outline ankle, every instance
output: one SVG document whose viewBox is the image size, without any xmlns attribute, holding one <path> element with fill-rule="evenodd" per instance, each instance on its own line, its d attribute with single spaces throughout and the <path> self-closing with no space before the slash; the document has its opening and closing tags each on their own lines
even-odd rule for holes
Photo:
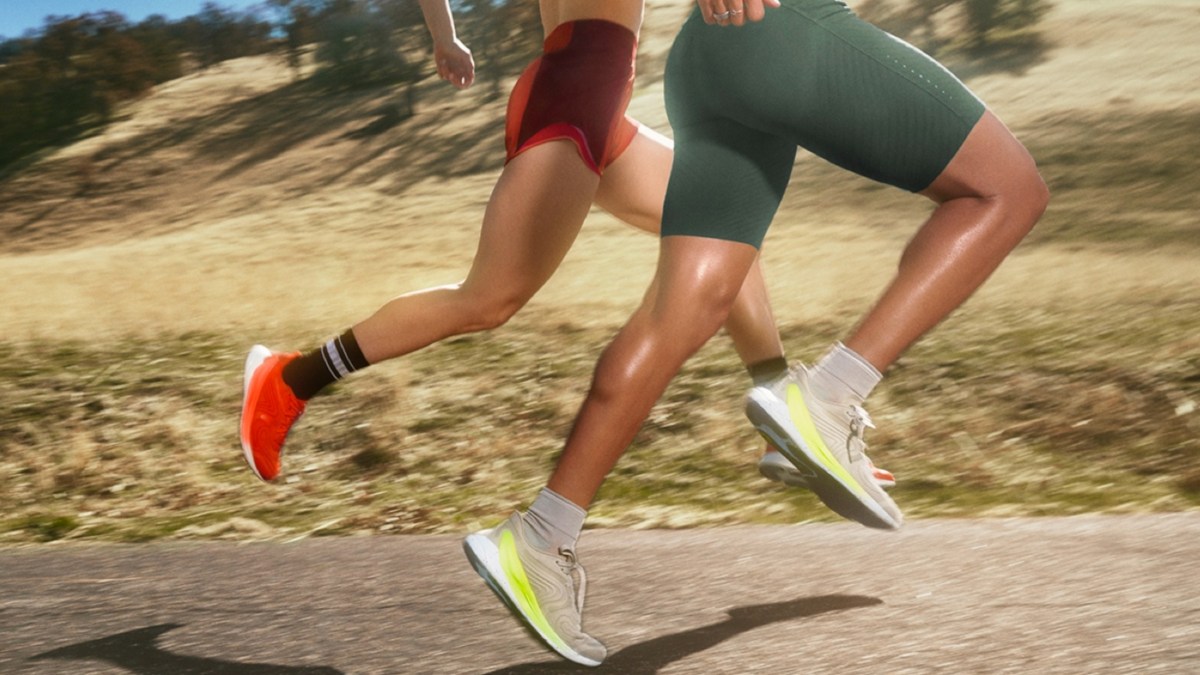
<svg viewBox="0 0 1200 675">
<path fill-rule="evenodd" d="M 788 374 L 788 363 L 785 357 L 781 356 L 747 365 L 747 370 L 752 380 L 754 386 L 768 386 Z"/>
<path fill-rule="evenodd" d="M 527 512 L 523 516 L 531 544 L 540 549 L 556 552 L 563 548 L 574 549 L 587 514 L 585 510 L 548 488 L 543 488 Z"/>
<path fill-rule="evenodd" d="M 882 378 L 882 374 L 860 355 L 839 342 L 832 346 L 827 352 L 810 370 L 810 385 L 817 397 L 832 403 L 854 405 L 863 403 Z"/>
</svg>

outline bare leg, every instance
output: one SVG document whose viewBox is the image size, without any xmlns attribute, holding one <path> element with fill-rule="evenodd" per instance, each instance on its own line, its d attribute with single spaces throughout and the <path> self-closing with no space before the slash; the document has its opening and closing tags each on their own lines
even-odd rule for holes
<svg viewBox="0 0 1200 675">
<path fill-rule="evenodd" d="M 663 205 L 673 157 L 673 144 L 670 139 L 646 127 L 641 127 L 637 136 L 621 156 L 605 171 L 596 194 L 596 204 L 623 221 L 646 232 L 657 234 L 660 230 Z M 742 361 L 748 365 L 783 356 L 784 351 L 770 303 L 760 261 L 756 260 L 748 273 L 742 289 L 734 303 L 725 326 Z"/>
<path fill-rule="evenodd" d="M 586 510 L 604 479 L 631 442 L 652 407 L 684 362 L 716 332 L 727 316 L 758 251 L 748 244 L 701 237 L 675 236 L 663 238 L 655 286 L 603 354 L 596 367 L 592 385 L 547 487 Z"/>
<path fill-rule="evenodd" d="M 560 264 L 578 234 L 595 194 L 600 179 L 581 161 L 572 143 L 555 141 L 536 146 L 515 157 L 504 169 L 487 204 L 476 256 L 466 280 L 458 284 L 427 289 L 402 295 L 388 302 L 367 319 L 352 328 L 366 359 L 372 363 L 406 354 L 453 335 L 493 328 L 504 323 L 543 286 Z"/>
<path fill-rule="evenodd" d="M 883 372 L 911 344 L 964 302 L 990 275 L 1036 223 L 1048 202 L 1048 191 L 1026 149 L 990 111 L 985 113 L 947 168 L 923 194 L 940 204 L 907 246 L 900 260 L 898 273 L 872 309 L 844 343 Z"/>
</svg>

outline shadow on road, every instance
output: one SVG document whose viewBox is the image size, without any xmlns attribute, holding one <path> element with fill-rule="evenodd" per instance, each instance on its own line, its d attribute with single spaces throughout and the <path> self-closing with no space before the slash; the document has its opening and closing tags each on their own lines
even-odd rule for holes
<svg viewBox="0 0 1200 675">
<path fill-rule="evenodd" d="M 661 669 L 692 654 L 700 652 L 747 631 L 773 623 L 814 616 L 829 612 L 883 604 L 881 599 L 866 596 L 828 595 L 798 599 L 785 602 L 738 607 L 727 611 L 729 617 L 722 622 L 652 639 L 625 648 L 609 656 L 601 666 L 600 671 L 645 675 L 656 673 Z M 539 673 L 596 673 L 598 669 L 579 666 L 559 661 L 548 663 L 528 663 L 492 671 L 486 675 L 527 675 Z"/>
<path fill-rule="evenodd" d="M 195 675 L 219 673 L 223 675 L 342 675 L 342 671 L 329 667 L 282 666 L 270 664 L 246 663 L 176 654 L 164 650 L 155 643 L 160 636 L 181 626 L 181 624 L 162 624 L 72 645 L 37 655 L 32 659 L 55 659 L 104 661 L 140 675 Z"/>
</svg>

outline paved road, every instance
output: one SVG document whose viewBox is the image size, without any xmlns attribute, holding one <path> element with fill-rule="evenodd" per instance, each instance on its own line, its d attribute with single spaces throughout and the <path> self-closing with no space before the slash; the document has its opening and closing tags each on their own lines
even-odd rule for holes
<svg viewBox="0 0 1200 675">
<path fill-rule="evenodd" d="M 588 531 L 579 550 L 591 576 L 586 626 L 609 645 L 610 656 L 601 673 L 1200 673 L 1200 513 L 1170 515 L 912 522 L 899 534 L 873 532 L 849 523 L 675 531 Z M 521 631 L 465 563 L 455 536 L 312 539 L 293 543 L 191 543 L 0 550 L 0 673 L 92 673 L 282 675 L 353 673 L 579 673 L 543 650 Z"/>
</svg>

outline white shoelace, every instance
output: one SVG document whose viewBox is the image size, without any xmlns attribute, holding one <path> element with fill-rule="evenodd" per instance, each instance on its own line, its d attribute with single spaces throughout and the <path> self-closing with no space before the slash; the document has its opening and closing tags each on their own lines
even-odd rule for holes
<svg viewBox="0 0 1200 675">
<path fill-rule="evenodd" d="M 576 583 L 576 607 L 578 612 L 582 614 L 586 590 L 587 581 L 585 572 L 583 566 L 578 563 L 576 556 L 573 550 L 566 547 L 559 548 L 559 555 L 563 558 L 557 562 L 560 567 Z"/>
<path fill-rule="evenodd" d="M 848 442 L 848 449 L 852 452 L 856 453 L 860 455 L 864 454 L 867 446 L 865 442 L 865 428 L 875 429 L 875 425 L 866 410 L 861 405 L 852 405 L 848 413 L 850 420 L 850 438 L 858 440 L 857 444 Z M 858 459 L 857 457 L 851 457 L 852 461 Z"/>
</svg>

